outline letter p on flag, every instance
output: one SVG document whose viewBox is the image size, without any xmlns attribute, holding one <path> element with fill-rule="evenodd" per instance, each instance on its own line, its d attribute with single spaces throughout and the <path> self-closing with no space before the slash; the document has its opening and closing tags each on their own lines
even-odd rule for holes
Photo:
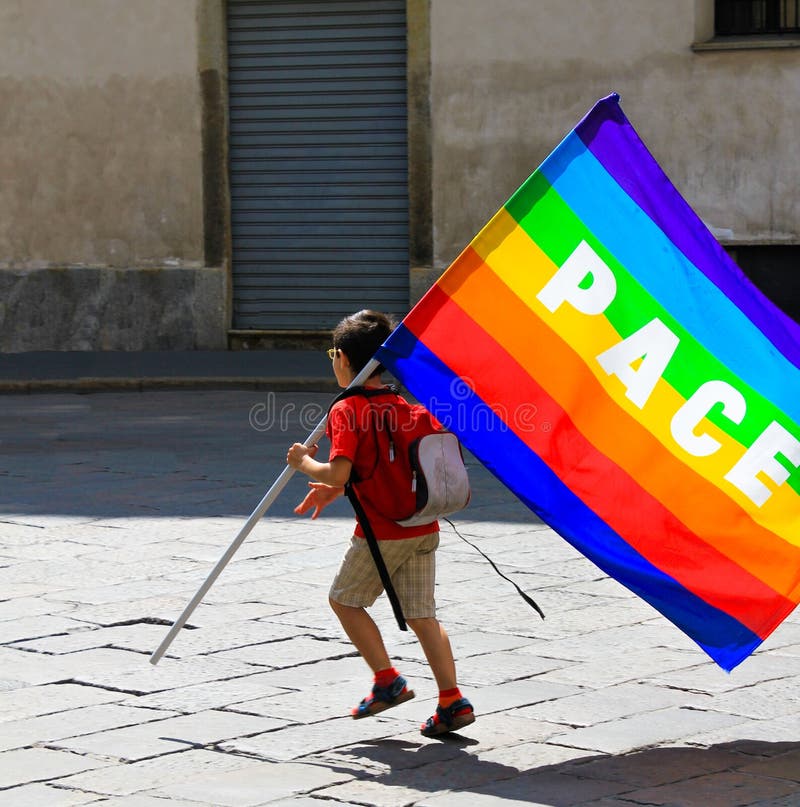
<svg viewBox="0 0 800 807">
<path fill-rule="evenodd" d="M 582 241 L 562 265 L 539 293 L 537 297 L 551 313 L 556 311 L 562 303 L 568 302 L 577 310 L 585 314 L 592 315 L 602 314 L 615 297 L 617 287 L 615 277 L 609 268 L 586 241 Z M 588 278 L 592 279 L 589 284 L 584 283 Z"/>
</svg>

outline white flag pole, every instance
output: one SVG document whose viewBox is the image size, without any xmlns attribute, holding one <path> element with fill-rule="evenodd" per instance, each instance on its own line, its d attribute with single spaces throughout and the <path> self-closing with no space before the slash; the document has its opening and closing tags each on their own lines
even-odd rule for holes
<svg viewBox="0 0 800 807">
<path fill-rule="evenodd" d="M 296 471 L 291 466 L 286 466 L 267 492 L 199 589 L 174 623 L 165 637 L 149 659 L 151 664 L 156 665 L 191 615 L 245 539 L 276 499 Z M 371 359 L 368 363 L 354 379 L 349 386 L 359 386 L 368 379 L 379 365 L 377 359 Z M 316 444 L 326 431 L 327 414 L 305 440 L 304 445 L 310 447 Z"/>
</svg>

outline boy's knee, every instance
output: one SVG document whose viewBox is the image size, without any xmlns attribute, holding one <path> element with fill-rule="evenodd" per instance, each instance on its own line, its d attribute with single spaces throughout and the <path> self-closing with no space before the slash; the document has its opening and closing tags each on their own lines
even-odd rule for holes
<svg viewBox="0 0 800 807">
<path fill-rule="evenodd" d="M 364 610 L 358 607 L 346 605 L 339 602 L 329 596 L 328 601 L 331 608 L 335 614 L 340 615 L 349 613 L 355 611 Z"/>
<path fill-rule="evenodd" d="M 435 617 L 424 617 L 422 618 L 410 618 L 406 619 L 408 626 L 416 633 L 430 629 L 437 626 L 438 622 Z"/>
</svg>

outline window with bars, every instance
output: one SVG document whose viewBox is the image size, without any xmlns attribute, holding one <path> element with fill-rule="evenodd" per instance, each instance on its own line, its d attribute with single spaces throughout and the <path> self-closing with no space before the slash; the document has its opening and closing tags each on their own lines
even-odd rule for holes
<svg viewBox="0 0 800 807">
<path fill-rule="evenodd" d="M 715 0 L 715 35 L 720 36 L 733 36 L 771 34 L 800 34 L 800 0 Z"/>
</svg>

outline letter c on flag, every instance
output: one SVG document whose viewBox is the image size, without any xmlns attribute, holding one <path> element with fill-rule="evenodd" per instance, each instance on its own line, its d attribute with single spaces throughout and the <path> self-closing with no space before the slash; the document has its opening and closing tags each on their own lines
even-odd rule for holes
<svg viewBox="0 0 800 807">
<path fill-rule="evenodd" d="M 697 434 L 695 430 L 716 404 L 722 403 L 722 414 L 734 423 L 740 424 L 746 412 L 746 402 L 743 395 L 728 383 L 718 380 L 714 380 L 703 383 L 691 397 L 678 409 L 671 422 L 671 433 L 676 442 L 691 455 L 699 457 L 713 454 L 721 447 L 720 443 L 708 434 Z"/>
</svg>

